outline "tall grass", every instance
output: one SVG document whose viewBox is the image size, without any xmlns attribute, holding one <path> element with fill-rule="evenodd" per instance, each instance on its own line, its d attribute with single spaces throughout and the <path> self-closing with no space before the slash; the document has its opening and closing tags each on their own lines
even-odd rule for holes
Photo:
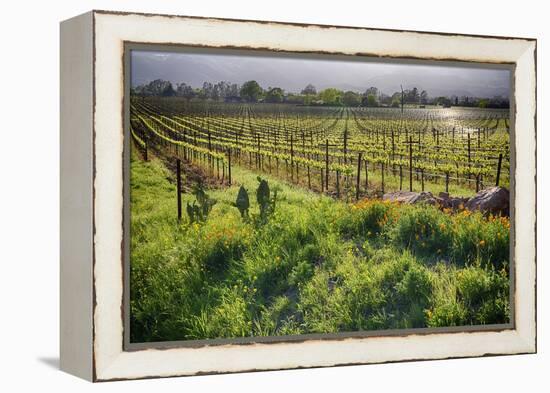
<svg viewBox="0 0 550 393">
<path fill-rule="evenodd" d="M 137 342 L 336 332 L 364 330 L 505 323 L 509 320 L 509 286 L 508 265 L 509 221 L 504 218 L 487 217 L 466 211 L 454 215 L 428 206 L 402 206 L 382 201 L 365 201 L 351 205 L 293 187 L 266 176 L 269 185 L 280 187 L 275 212 L 260 226 L 253 220 L 243 220 L 234 203 L 240 183 L 252 194 L 258 184 L 254 172 L 235 167 L 233 175 L 238 184 L 226 189 L 207 191 L 217 201 L 204 224 L 176 220 L 176 190 L 165 167 L 157 160 L 143 162 L 131 156 L 131 341 Z M 259 215 L 258 206 L 251 197 L 250 215 Z M 183 194 L 184 203 L 193 199 L 193 195 Z"/>
</svg>

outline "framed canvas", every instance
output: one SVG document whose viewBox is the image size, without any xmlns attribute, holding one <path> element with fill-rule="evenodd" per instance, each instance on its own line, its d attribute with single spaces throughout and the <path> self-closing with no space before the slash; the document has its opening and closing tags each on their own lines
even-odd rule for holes
<svg viewBox="0 0 550 393">
<path fill-rule="evenodd" d="M 61 23 L 61 369 L 83 378 L 98 381 L 500 355 L 535 353 L 536 349 L 536 39 L 175 16 L 93 11 Z"/>
</svg>

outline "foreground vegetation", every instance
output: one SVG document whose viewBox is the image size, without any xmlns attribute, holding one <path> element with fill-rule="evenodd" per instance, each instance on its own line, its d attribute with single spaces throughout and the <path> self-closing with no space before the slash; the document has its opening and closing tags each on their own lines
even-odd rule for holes
<svg viewBox="0 0 550 393">
<path fill-rule="evenodd" d="M 355 204 L 348 204 L 283 182 L 266 174 L 262 176 L 272 189 L 278 189 L 276 205 L 267 216 L 261 213 L 254 193 L 259 185 L 256 173 L 237 166 L 233 168 L 233 187 L 207 190 L 212 202 L 208 213 L 193 222 L 186 217 L 179 223 L 176 217 L 176 190 L 171 173 L 156 157 L 145 163 L 134 153 L 131 159 L 131 341 L 136 342 L 340 332 L 347 331 L 507 323 L 509 316 L 509 222 L 507 218 L 487 217 L 466 210 L 456 213 L 427 206 L 402 206 L 377 200 L 362 200 Z M 242 215 L 235 203 L 241 184 L 249 191 L 250 205 L 247 216 Z M 191 205 L 197 197 L 185 192 L 183 202 Z"/>
</svg>

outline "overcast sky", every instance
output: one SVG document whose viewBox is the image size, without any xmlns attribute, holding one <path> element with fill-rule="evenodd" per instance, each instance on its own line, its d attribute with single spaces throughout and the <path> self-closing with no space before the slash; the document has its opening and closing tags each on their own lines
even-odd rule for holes
<svg viewBox="0 0 550 393">
<path fill-rule="evenodd" d="M 256 80 L 263 88 L 280 87 L 289 92 L 300 92 L 306 85 L 311 83 L 319 90 L 329 87 L 362 92 L 371 86 L 377 87 L 383 92 L 389 94 L 400 90 L 401 83 L 404 89 L 417 88 L 427 90 L 430 96 L 449 95 L 485 97 L 509 96 L 510 71 L 484 68 L 458 67 L 337 60 L 325 57 L 321 59 L 291 57 L 287 56 L 273 57 L 269 56 L 246 55 L 140 51 L 131 51 L 131 86 L 147 83 L 155 79 L 162 79 L 170 81 L 174 84 L 184 82 L 194 87 L 201 87 L 204 81 L 215 83 L 221 80 L 239 84 L 249 80 Z"/>
</svg>

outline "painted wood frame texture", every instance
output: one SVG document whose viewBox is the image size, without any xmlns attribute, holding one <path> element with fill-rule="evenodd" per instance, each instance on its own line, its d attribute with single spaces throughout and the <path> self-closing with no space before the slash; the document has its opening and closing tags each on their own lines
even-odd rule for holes
<svg viewBox="0 0 550 393">
<path fill-rule="evenodd" d="M 61 295 L 60 335 L 61 369 L 91 381 L 98 381 L 344 365 L 526 353 L 536 353 L 536 39 L 489 37 L 348 27 L 294 24 L 192 17 L 93 11 L 61 23 Z M 515 149 L 515 163 L 511 179 L 517 192 L 512 194 L 514 235 L 512 239 L 515 282 L 512 328 L 494 331 L 462 331 L 363 337 L 350 337 L 328 340 L 318 338 L 297 342 L 227 344 L 212 346 L 129 349 L 124 346 L 124 320 L 123 173 L 125 157 L 124 141 L 124 46 L 131 43 L 158 44 L 193 47 L 256 49 L 283 52 L 365 56 L 388 59 L 422 59 L 514 65 L 514 93 L 511 117 L 516 132 L 511 144 Z"/>
</svg>

